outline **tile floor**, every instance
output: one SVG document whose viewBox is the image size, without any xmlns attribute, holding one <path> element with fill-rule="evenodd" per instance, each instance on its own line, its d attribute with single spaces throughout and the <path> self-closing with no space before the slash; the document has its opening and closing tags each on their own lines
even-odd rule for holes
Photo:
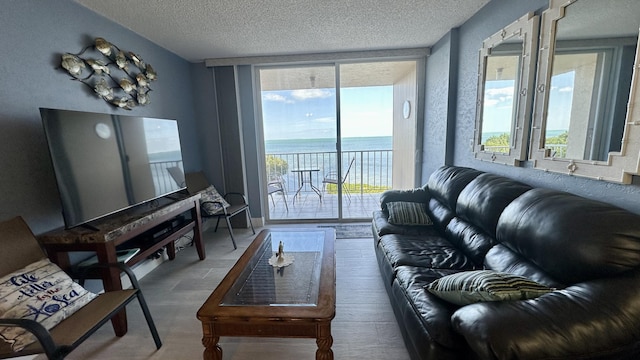
<svg viewBox="0 0 640 360">
<path fill-rule="evenodd" d="M 312 219 L 336 219 L 338 216 L 338 198 L 336 194 L 324 194 L 321 202 L 317 194 L 307 191 L 303 191 L 296 198 L 294 204 L 292 195 L 286 197 L 288 208 L 283 204 L 285 200 L 281 195 L 275 194 L 273 198 L 273 202 L 269 199 L 269 213 L 270 219 L 275 220 Z M 371 219 L 373 211 L 380 208 L 380 204 L 379 200 L 381 193 L 375 193 L 371 194 L 352 194 L 349 201 L 343 200 L 342 217 L 345 219 Z"/>
<path fill-rule="evenodd" d="M 128 305 L 129 332 L 122 338 L 115 337 L 110 324 L 105 325 L 69 356 L 68 360 L 156 359 L 175 360 L 202 359 L 201 325 L 196 316 L 196 312 L 254 237 L 249 230 L 236 230 L 238 249 L 234 251 L 225 228 L 215 234 L 211 226 L 204 233 L 207 255 L 205 261 L 199 261 L 194 247 L 188 247 L 178 252 L 176 260 L 165 262 L 143 278 L 140 282 L 163 342 L 162 349 L 156 350 L 137 302 Z M 379 274 L 371 238 L 361 239 L 336 239 L 337 301 L 336 316 L 332 323 L 333 348 L 335 360 L 378 359 L 408 360 L 409 356 L 406 350 Z M 299 360 L 315 358 L 316 343 L 313 339 L 240 338 L 222 337 L 220 342 L 225 360 Z M 298 223 L 297 227 L 316 227 Z M 46 357 L 40 355 L 35 358 L 41 360 Z M 281 225 L 272 227 L 291 227 Z"/>
</svg>

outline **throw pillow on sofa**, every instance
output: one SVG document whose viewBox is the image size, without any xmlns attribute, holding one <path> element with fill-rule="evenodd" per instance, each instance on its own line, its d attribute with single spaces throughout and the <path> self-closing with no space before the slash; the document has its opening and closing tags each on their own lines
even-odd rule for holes
<svg viewBox="0 0 640 360">
<path fill-rule="evenodd" d="M 423 203 L 411 202 L 389 202 L 387 205 L 389 216 L 389 223 L 396 225 L 432 225 L 432 222 L 425 210 L 425 206 Z"/>
<path fill-rule="evenodd" d="M 88 291 L 71 279 L 65 272 L 45 258 L 0 278 L 0 318 L 23 319 L 35 320 L 42 324 L 46 329 L 50 329 L 94 299 L 97 295 Z M 14 351 L 19 351 L 26 346 L 36 341 L 35 337 L 29 332 L 20 327 L 0 327 L 0 338 L 9 343 Z"/>
<path fill-rule="evenodd" d="M 475 271 L 465 271 L 445 276 L 436 280 L 425 286 L 426 290 L 446 301 L 462 306 L 478 302 L 487 301 L 521 300 L 534 298 L 555 290 L 521 276 L 489 270 L 477 270 Z"/>
</svg>

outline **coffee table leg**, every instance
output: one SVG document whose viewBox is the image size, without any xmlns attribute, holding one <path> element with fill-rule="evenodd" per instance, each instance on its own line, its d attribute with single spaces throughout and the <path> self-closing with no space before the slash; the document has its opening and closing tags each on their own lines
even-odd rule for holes
<svg viewBox="0 0 640 360">
<path fill-rule="evenodd" d="M 222 360 L 222 348 L 218 345 L 219 337 L 217 336 L 209 336 L 205 335 L 202 340 L 202 342 L 205 347 L 203 354 L 203 360 Z"/>
<path fill-rule="evenodd" d="M 318 348 L 316 352 L 316 360 L 334 360 L 333 352 L 331 348 L 333 341 L 331 334 L 331 328 L 330 323 L 318 325 L 318 336 L 316 341 Z"/>
</svg>

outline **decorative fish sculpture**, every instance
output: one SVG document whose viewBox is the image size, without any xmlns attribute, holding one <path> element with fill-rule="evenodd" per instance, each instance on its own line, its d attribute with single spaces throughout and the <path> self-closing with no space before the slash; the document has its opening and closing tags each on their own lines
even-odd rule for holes
<svg viewBox="0 0 640 360">
<path fill-rule="evenodd" d="M 72 54 L 66 53 L 62 55 L 61 66 L 71 75 L 75 77 L 79 77 L 82 73 L 83 69 L 87 67 L 82 59 Z"/>
<path fill-rule="evenodd" d="M 128 94 L 131 92 L 136 90 L 136 87 L 130 80 L 126 78 L 122 78 L 119 82 L 120 87 Z"/>
<path fill-rule="evenodd" d="M 107 67 L 105 63 L 99 60 L 89 59 L 85 62 L 99 75 L 103 73 L 109 74 L 110 72 L 109 68 Z"/>
<path fill-rule="evenodd" d="M 94 89 L 94 91 L 100 96 L 107 101 L 111 101 L 114 98 L 113 93 L 113 89 L 109 86 L 104 78 L 102 78 L 95 84 Z"/>
<path fill-rule="evenodd" d="M 110 56 L 111 54 L 112 48 L 112 44 L 100 37 L 99 37 L 95 39 L 95 46 L 96 50 L 97 50 L 106 56 Z"/>
</svg>

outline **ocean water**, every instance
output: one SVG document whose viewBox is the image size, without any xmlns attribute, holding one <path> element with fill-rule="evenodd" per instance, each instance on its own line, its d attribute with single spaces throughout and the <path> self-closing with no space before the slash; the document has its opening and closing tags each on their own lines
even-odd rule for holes
<svg viewBox="0 0 640 360">
<path fill-rule="evenodd" d="M 280 154 L 297 153 L 320 152 L 336 152 L 336 139 L 287 139 L 285 140 L 265 140 L 265 146 L 266 154 Z M 382 150 L 392 150 L 392 136 L 379 136 L 377 137 L 353 137 L 343 138 L 342 143 L 342 151 L 359 151 Z"/>
<path fill-rule="evenodd" d="M 567 131 L 568 130 L 547 130 L 545 133 L 546 138 L 554 137 L 559 135 Z M 493 136 L 498 136 L 502 134 L 504 132 L 485 132 L 483 133 L 482 134 L 482 140 L 481 138 L 482 143 L 485 143 L 487 139 Z"/>
<path fill-rule="evenodd" d="M 349 174 L 348 182 L 354 184 L 361 183 L 376 186 L 391 186 L 392 136 L 379 136 L 377 137 L 351 137 L 342 139 L 343 163 L 343 171 L 345 171 L 352 158 L 357 159 Z M 312 175 L 314 184 L 321 184 L 323 174 L 336 170 L 337 162 L 335 155 L 336 151 L 336 139 L 288 139 L 286 140 L 269 140 L 265 142 L 266 155 L 275 154 L 287 162 L 289 170 L 297 168 L 315 168 L 319 170 Z M 295 174 L 289 173 L 283 175 L 287 183 L 295 185 L 298 181 Z"/>
</svg>

